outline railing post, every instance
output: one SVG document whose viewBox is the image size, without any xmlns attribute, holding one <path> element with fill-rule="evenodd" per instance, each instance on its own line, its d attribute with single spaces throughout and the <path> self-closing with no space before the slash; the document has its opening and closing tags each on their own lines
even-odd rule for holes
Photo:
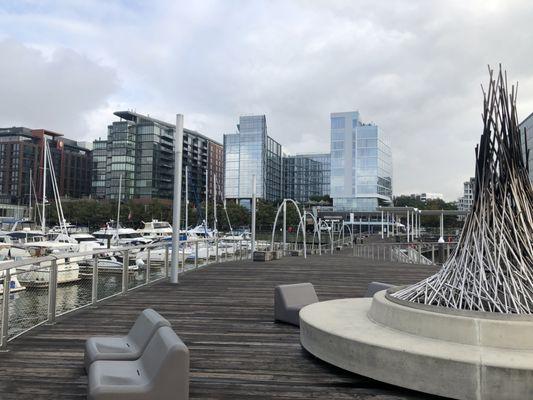
<svg viewBox="0 0 533 400">
<path fill-rule="evenodd" d="M 210 264 L 209 263 L 210 254 L 209 251 L 209 242 L 207 238 L 205 239 L 206 255 L 206 265 Z"/>
<path fill-rule="evenodd" d="M 0 334 L 0 351 L 6 351 L 7 347 L 8 336 L 9 326 L 9 312 L 10 282 L 11 278 L 10 273 L 10 269 L 5 270 L 5 274 L 3 284 L 2 312 L 2 322 Z"/>
<path fill-rule="evenodd" d="M 150 279 L 151 261 L 151 248 L 147 248 L 147 258 L 146 269 L 145 274 L 146 272 L 145 280 L 145 284 L 149 283 Z"/>
<path fill-rule="evenodd" d="M 185 241 L 184 243 L 183 241 L 182 256 L 182 272 L 184 272 L 185 268 L 185 263 L 186 259 L 185 254 L 185 250 L 187 246 L 187 241 Z"/>
<path fill-rule="evenodd" d="M 97 302 L 98 292 L 98 255 L 94 256 L 93 268 L 92 289 L 92 297 L 91 302 L 94 306 Z"/>
<path fill-rule="evenodd" d="M 47 324 L 54 324 L 55 322 L 56 307 L 57 295 L 56 297 L 57 291 L 57 260 L 55 259 L 51 261 L 51 265 L 49 269 L 49 282 L 48 305 L 48 317 Z M 65 258 L 65 264 L 67 261 Z"/>
<path fill-rule="evenodd" d="M 129 251 L 125 250 L 123 254 L 123 264 L 122 285 L 122 294 L 126 293 L 128 289 L 128 281 L 129 275 L 128 277 L 129 261 Z"/>
<path fill-rule="evenodd" d="M 239 240 L 239 259 L 241 260 L 243 259 L 242 254 L 242 240 Z"/>
<path fill-rule="evenodd" d="M 198 240 L 196 240 L 195 243 L 195 255 L 194 264 L 196 270 L 198 267 L 198 258 L 199 252 Z"/>
<path fill-rule="evenodd" d="M 164 261 L 165 273 L 165 277 L 168 278 L 169 276 L 169 246 L 166 246 L 165 251 Z"/>
<path fill-rule="evenodd" d="M 215 237 L 215 249 L 216 253 L 215 260 L 218 264 L 219 261 L 219 246 L 218 237 Z"/>
</svg>

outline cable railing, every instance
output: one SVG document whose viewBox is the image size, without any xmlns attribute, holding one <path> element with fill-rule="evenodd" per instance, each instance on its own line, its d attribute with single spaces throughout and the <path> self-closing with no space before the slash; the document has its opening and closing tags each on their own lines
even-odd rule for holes
<svg viewBox="0 0 533 400">
<path fill-rule="evenodd" d="M 164 280 L 169 277 L 172 253 L 171 242 L 158 242 L 146 245 L 104 248 L 83 252 L 60 252 L 41 257 L 28 257 L 20 260 L 0 262 L 0 298 L 2 307 L 0 322 L 0 351 L 6 350 L 9 342 L 35 328 L 44 324 L 53 324 L 58 317 L 102 302 L 148 285 Z M 253 259 L 251 241 L 246 239 L 217 239 L 190 239 L 180 242 L 178 256 L 178 274 L 201 268 L 209 264 Z M 325 243 L 306 243 L 306 254 L 332 254 L 336 250 L 343 249 L 353 245 L 353 241 L 348 237 Z M 282 256 L 303 255 L 303 243 L 287 243 L 283 252 L 283 243 L 275 242 L 274 247 Z M 256 251 L 272 250 L 270 242 L 258 240 L 255 245 Z"/>
<path fill-rule="evenodd" d="M 58 317 L 89 306 L 93 306 L 106 300 L 168 278 L 172 254 L 171 243 L 158 242 L 147 245 L 98 249 L 94 251 L 53 253 L 43 257 L 30 257 L 14 261 L 4 261 L 0 263 L 0 297 L 2 305 L 0 332 L 0 350 L 6 350 L 8 343 L 27 332 L 43 324 L 53 324 Z M 208 264 L 251 259 L 251 240 L 225 239 L 191 239 L 180 242 L 178 257 L 178 273 L 183 273 L 200 268 Z M 256 242 L 256 248 L 265 248 L 270 244 L 265 242 Z"/>
<path fill-rule="evenodd" d="M 380 261 L 387 261 L 401 263 L 431 265 L 439 265 L 444 263 L 456 246 L 458 242 L 435 243 L 425 242 L 397 243 L 377 242 L 379 243 L 372 243 L 358 244 L 354 245 L 352 255 L 356 257 L 366 258 Z"/>
</svg>

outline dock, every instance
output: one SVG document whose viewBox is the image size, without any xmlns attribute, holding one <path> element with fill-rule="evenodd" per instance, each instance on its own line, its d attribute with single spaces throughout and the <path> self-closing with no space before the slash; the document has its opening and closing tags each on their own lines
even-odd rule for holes
<svg viewBox="0 0 533 400">
<path fill-rule="evenodd" d="M 86 308 L 59 318 L 55 324 L 40 326 L 10 343 L 8 352 L 0 353 L 0 399 L 86 399 L 87 379 L 83 366 L 84 341 L 92 335 L 125 335 L 138 314 L 145 308 L 153 308 L 169 320 L 173 328 L 190 349 L 190 399 L 363 399 L 384 400 L 440 398 L 389 385 L 338 369 L 315 358 L 300 347 L 298 327 L 273 322 L 273 301 L 274 287 L 279 284 L 310 282 L 315 286 L 320 300 L 364 296 L 367 284 L 372 281 L 400 284 L 413 283 L 430 275 L 438 269 L 434 266 L 385 262 L 353 257 L 351 248 L 331 255 L 300 257 L 288 257 L 270 262 L 236 261 L 211 265 L 179 275 L 179 285 L 160 282 L 99 304 L 97 308 Z"/>
</svg>

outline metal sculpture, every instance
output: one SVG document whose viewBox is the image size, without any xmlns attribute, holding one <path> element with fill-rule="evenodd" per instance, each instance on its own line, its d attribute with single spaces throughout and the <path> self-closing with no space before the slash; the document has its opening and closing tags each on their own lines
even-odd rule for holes
<svg viewBox="0 0 533 400">
<path fill-rule="evenodd" d="M 517 87 L 513 85 L 509 95 L 506 75 L 500 68 L 497 74 L 489 67 L 490 81 L 486 92 L 483 88 L 484 106 L 482 115 L 484 127 L 480 142 L 476 149 L 475 189 L 473 206 L 466 220 L 457 246 L 439 272 L 425 280 L 395 292 L 393 296 L 402 300 L 457 309 L 518 314 L 533 314 L 533 190 L 529 181 L 527 163 L 524 159 L 516 109 Z M 527 161 L 528 151 L 526 147 L 525 152 Z"/>
</svg>

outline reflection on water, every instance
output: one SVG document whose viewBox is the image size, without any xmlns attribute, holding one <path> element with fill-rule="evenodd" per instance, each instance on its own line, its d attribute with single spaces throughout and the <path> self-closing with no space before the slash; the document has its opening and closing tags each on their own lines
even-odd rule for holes
<svg viewBox="0 0 533 400">
<path fill-rule="evenodd" d="M 48 287 L 37 288 L 29 286 L 26 290 L 10 294 L 9 309 L 9 339 L 14 336 L 48 319 Z M 92 273 L 80 273 L 81 280 L 73 283 L 58 285 L 57 290 L 56 316 L 92 303 Z M 97 296 L 98 300 L 120 293 L 122 289 L 122 273 L 112 274 L 100 272 L 98 276 L 98 289 Z M 128 275 L 128 288 L 133 288 L 146 283 L 146 273 L 144 269 Z M 150 274 L 150 281 L 163 277 L 166 272 L 154 264 Z M 184 270 L 188 271 L 195 268 L 194 261 L 186 261 Z M 200 260 L 199 266 L 207 265 L 204 260 Z M 213 258 L 208 263 L 216 262 Z M 239 259 L 235 255 L 233 259 Z"/>
<path fill-rule="evenodd" d="M 48 287 L 36 288 L 30 287 L 23 291 L 10 294 L 9 311 L 9 338 L 48 319 Z M 85 274 L 82 279 L 74 283 L 59 285 L 57 289 L 56 316 L 92 303 L 92 274 Z M 121 292 L 122 288 L 122 274 L 109 274 L 99 273 L 98 278 L 98 299 L 102 299 Z M 128 285 L 130 289 L 145 283 L 146 276 L 145 271 L 139 271 L 134 274 L 129 274 Z M 165 274 L 161 269 L 155 269 L 150 272 L 150 281 L 160 278 Z"/>
</svg>

